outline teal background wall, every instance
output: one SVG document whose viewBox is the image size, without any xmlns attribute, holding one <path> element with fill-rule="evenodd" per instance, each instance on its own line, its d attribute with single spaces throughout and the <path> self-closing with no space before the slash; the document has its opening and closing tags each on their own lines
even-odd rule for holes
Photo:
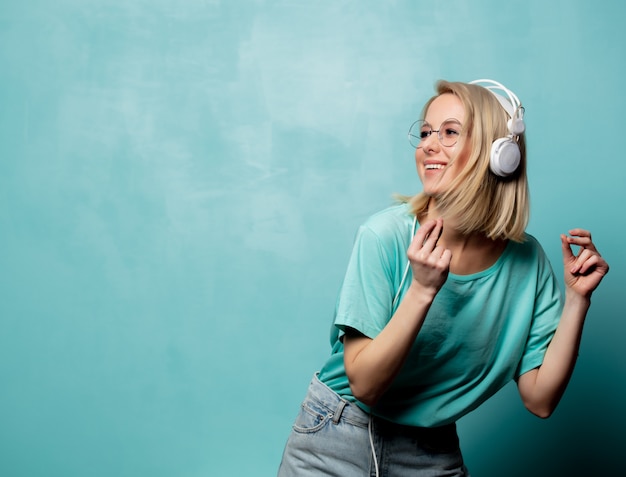
<svg viewBox="0 0 626 477">
<path fill-rule="evenodd" d="M 274 476 L 285 441 L 311 375 L 329 354 L 328 335 L 335 300 L 357 226 L 370 214 L 390 204 L 392 192 L 411 194 L 420 189 L 405 133 L 439 78 L 467 81 L 483 77 L 498 79 L 515 91 L 526 105 L 533 209 L 529 231 L 540 238 L 560 277 L 559 233 L 577 226 L 589 228 L 613 269 L 594 297 L 575 376 L 554 417 L 542 422 L 525 411 L 512 385 L 458 424 L 471 473 L 477 477 L 618 475 L 623 469 L 626 383 L 623 306 L 625 173 L 623 92 L 626 3 L 620 1 L 544 0 L 409 1 L 29 0 L 4 0 L 0 6 L 0 474 L 4 476 Z"/>
</svg>

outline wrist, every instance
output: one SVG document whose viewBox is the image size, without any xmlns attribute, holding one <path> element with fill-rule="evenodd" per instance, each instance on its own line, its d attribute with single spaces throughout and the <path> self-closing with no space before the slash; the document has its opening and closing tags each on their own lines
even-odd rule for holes
<svg viewBox="0 0 626 477">
<path fill-rule="evenodd" d="M 411 294 L 413 299 L 422 302 L 426 304 L 431 304 L 435 297 L 438 292 L 438 288 L 424 286 L 417 281 L 413 280 L 406 294 Z"/>
<path fill-rule="evenodd" d="M 566 287 L 565 294 L 565 304 L 571 306 L 582 309 L 586 312 L 590 306 L 591 302 L 591 296 L 582 295 Z"/>
</svg>

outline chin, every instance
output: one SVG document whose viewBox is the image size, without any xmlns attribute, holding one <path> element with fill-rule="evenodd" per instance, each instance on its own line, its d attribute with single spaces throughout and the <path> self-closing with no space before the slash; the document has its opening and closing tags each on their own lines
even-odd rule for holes
<svg viewBox="0 0 626 477">
<path fill-rule="evenodd" d="M 437 186 L 429 186 L 425 184 L 423 186 L 423 192 L 430 197 L 435 198 L 443 193 L 445 191 L 444 190 L 439 183 Z"/>
</svg>

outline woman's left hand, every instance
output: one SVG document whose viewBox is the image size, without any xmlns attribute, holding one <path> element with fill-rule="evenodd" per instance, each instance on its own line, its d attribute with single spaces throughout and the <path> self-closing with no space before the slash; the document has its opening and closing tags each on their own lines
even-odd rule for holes
<svg viewBox="0 0 626 477">
<path fill-rule="evenodd" d="M 564 264 L 564 279 L 566 288 L 567 288 L 584 297 L 589 298 L 609 270 L 609 265 L 602 257 L 593 243 L 590 231 L 577 228 L 569 231 L 569 236 L 561 235 L 562 248 Z M 571 245 L 576 245 L 580 247 L 577 256 L 572 252 Z"/>
</svg>

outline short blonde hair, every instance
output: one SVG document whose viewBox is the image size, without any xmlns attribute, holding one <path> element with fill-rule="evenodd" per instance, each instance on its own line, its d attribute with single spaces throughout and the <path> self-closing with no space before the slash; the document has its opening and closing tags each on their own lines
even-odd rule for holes
<svg viewBox="0 0 626 477">
<path fill-rule="evenodd" d="M 525 138 L 523 134 L 518 139 L 521 155 L 521 161 L 517 170 L 511 177 L 503 178 L 496 176 L 489 168 L 491 146 L 493 141 L 508 134 L 507 122 L 509 118 L 507 113 L 492 92 L 481 86 L 458 82 L 451 82 L 440 80 L 436 85 L 437 94 L 430 99 L 423 108 L 422 119 L 434 100 L 442 94 L 452 94 L 459 98 L 464 107 L 466 115 L 463 133 L 469 144 L 465 144 L 464 148 L 469 147 L 469 158 L 463 169 L 453 181 L 448 191 L 437 197 L 437 207 L 444 218 L 452 216 L 458 221 L 459 231 L 466 234 L 475 233 L 484 233 L 489 239 L 508 239 L 518 242 L 523 242 L 529 215 L 529 194 L 526 170 L 526 155 Z M 422 192 L 408 199 L 413 211 L 419 218 L 427 213 L 430 196 Z"/>
</svg>

